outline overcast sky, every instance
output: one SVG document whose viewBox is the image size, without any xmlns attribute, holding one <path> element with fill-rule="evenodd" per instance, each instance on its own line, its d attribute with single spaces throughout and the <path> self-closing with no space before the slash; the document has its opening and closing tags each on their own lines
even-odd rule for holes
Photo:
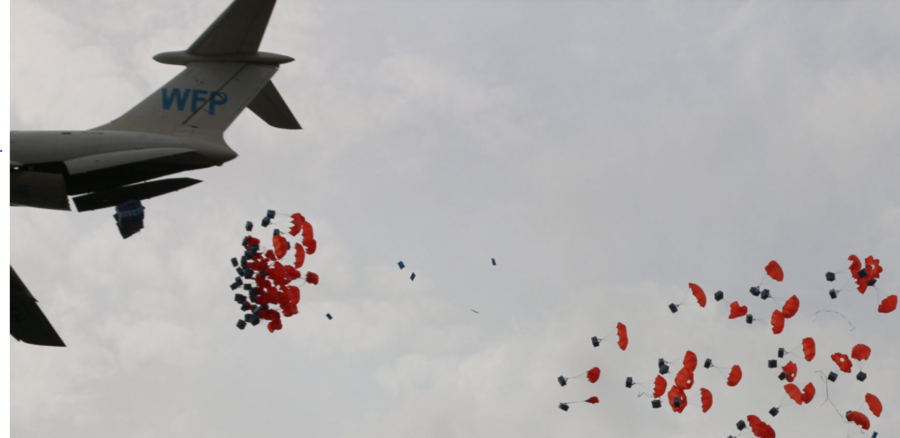
<svg viewBox="0 0 900 438">
<path fill-rule="evenodd" d="M 825 399 L 825 386 L 815 371 L 837 370 L 828 356 L 864 341 L 873 349 L 865 383 L 843 373 L 828 391 L 841 412 L 859 408 L 883 436 L 900 434 L 900 350 L 897 346 L 898 314 L 877 314 L 878 297 L 898 293 L 900 254 L 900 3 L 876 2 L 779 4 L 772 2 L 283 2 L 277 4 L 260 50 L 293 56 L 272 79 L 304 129 L 277 131 L 247 110 L 224 135 L 240 157 L 220 167 L 182 174 L 205 181 L 186 190 L 146 201 L 145 230 L 123 241 L 109 209 L 85 213 L 16 208 L 11 210 L 11 263 L 68 346 L 59 350 L 11 342 L 11 431 L 14 436 L 124 437 L 271 436 L 461 437 L 638 436 L 728 436 L 739 419 L 755 413 L 783 436 L 856 437 Z M 155 53 L 186 49 L 227 6 L 229 1 L 12 0 L 11 10 L 11 129 L 18 130 L 90 129 L 118 117 L 181 70 L 152 60 Z M 282 332 L 234 328 L 242 313 L 233 301 L 231 257 L 239 255 L 245 220 L 259 221 L 267 209 L 303 213 L 316 229 L 319 250 L 306 261 L 322 282 L 303 288 L 299 315 L 285 319 Z M 661 356 L 678 367 L 687 348 L 721 366 L 742 365 L 744 380 L 732 389 L 717 372 L 700 368 L 684 414 L 654 408 L 623 380 L 652 380 Z M 820 395 L 808 406 L 785 405 L 775 419 L 765 412 L 783 402 L 783 384 L 765 362 L 809 335 L 817 339 L 819 355 L 811 364 L 793 356 L 801 369 L 796 383 L 814 382 Z M 831 301 L 824 272 L 846 269 L 849 254 L 880 257 L 885 270 L 876 290 L 861 295 L 850 289 Z M 777 337 L 766 322 L 776 306 L 748 294 L 773 258 L 785 268 L 785 282 L 768 284 L 774 295 L 801 299 L 800 311 Z M 690 281 L 748 305 L 760 323 L 729 320 L 726 303 L 688 304 L 673 316 L 666 307 L 681 300 Z M 628 326 L 632 344 L 623 353 L 611 341 L 593 349 L 589 337 L 606 335 L 621 321 Z M 555 377 L 581 373 L 596 365 L 603 370 L 598 384 L 575 381 L 561 389 Z M 886 412 L 877 419 L 863 406 L 868 391 L 880 397 Z M 715 402 L 708 414 L 699 410 L 698 386 L 712 390 Z M 597 395 L 601 403 L 558 410 L 556 404 Z"/>
</svg>

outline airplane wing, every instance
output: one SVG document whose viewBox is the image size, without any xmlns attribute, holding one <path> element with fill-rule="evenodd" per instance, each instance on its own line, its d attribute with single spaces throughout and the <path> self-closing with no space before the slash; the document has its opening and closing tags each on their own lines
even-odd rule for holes
<svg viewBox="0 0 900 438">
<path fill-rule="evenodd" d="M 37 300 L 33 297 L 11 266 L 10 268 L 10 325 L 11 335 L 19 341 L 36 345 L 65 347 L 64 343 L 45 316 L 38 305 Z"/>
<path fill-rule="evenodd" d="M 198 39 L 188 48 L 187 52 L 196 55 L 224 55 L 248 53 L 256 53 L 260 44 L 275 4 L 275 0 L 235 0 Z"/>
</svg>

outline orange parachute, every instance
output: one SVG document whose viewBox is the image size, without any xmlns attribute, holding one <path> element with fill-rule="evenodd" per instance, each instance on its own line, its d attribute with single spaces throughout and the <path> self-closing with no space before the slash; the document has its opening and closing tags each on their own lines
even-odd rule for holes
<svg viewBox="0 0 900 438">
<path fill-rule="evenodd" d="M 866 394 L 865 399 L 871 411 L 876 417 L 880 417 L 883 409 L 882 405 L 879 399 L 875 395 L 868 393 L 870 394 Z"/>
<path fill-rule="evenodd" d="M 706 296 L 704 292 L 701 287 L 693 283 L 689 283 L 689 286 L 693 294 L 696 298 L 698 303 L 701 307 L 705 307 L 707 301 Z"/>
<path fill-rule="evenodd" d="M 276 258 L 280 260 L 285 256 L 288 250 L 288 244 L 286 239 L 280 234 L 273 235 L 273 246 Z"/>
<path fill-rule="evenodd" d="M 832 359 L 838 366 L 841 371 L 846 373 L 850 373 L 852 368 L 852 364 L 848 356 L 844 354 L 840 353 L 834 353 L 831 357 Z"/>
<path fill-rule="evenodd" d="M 628 339 L 627 330 L 626 326 L 620 322 L 617 324 L 618 338 L 619 336 L 618 345 L 621 350 L 625 351 L 627 347 L 628 343 Z"/>
<path fill-rule="evenodd" d="M 802 340 L 803 349 L 805 358 L 810 363 L 814 358 L 816 354 L 816 349 L 814 339 L 810 337 Z"/>
<path fill-rule="evenodd" d="M 655 382 L 654 395 L 653 393 L 654 398 L 658 398 L 664 394 L 667 386 L 667 381 L 661 375 L 657 375 Z"/>
<path fill-rule="evenodd" d="M 783 271 L 780 265 L 776 261 L 772 260 L 765 268 L 768 275 L 773 279 L 779 282 L 783 281 L 784 275 Z"/>
<path fill-rule="evenodd" d="M 727 380 L 727 385 L 732 387 L 737 385 L 740 381 L 742 377 L 742 373 L 741 369 L 739 365 L 734 365 L 731 371 Z"/>
<path fill-rule="evenodd" d="M 797 372 L 797 365 L 791 361 L 782 368 L 786 376 L 785 376 L 788 382 L 793 382 L 796 376 Z"/>
<path fill-rule="evenodd" d="M 587 379 L 588 379 L 590 383 L 596 383 L 600 377 L 601 371 L 599 367 L 595 367 L 593 368 L 587 372 Z"/>
<path fill-rule="evenodd" d="M 675 379 L 675 385 L 685 390 L 688 390 L 692 388 L 694 381 L 694 377 L 693 373 L 690 369 L 685 367 L 680 370 L 677 375 Z"/>
<path fill-rule="evenodd" d="M 733 319 L 745 316 L 748 312 L 748 308 L 745 306 L 741 306 L 736 300 L 730 304 L 731 311 L 730 312 L 729 319 Z"/>
<path fill-rule="evenodd" d="M 804 403 L 810 403 L 813 399 L 816 393 L 815 386 L 810 381 L 804 388 L 802 399 Z"/>
<path fill-rule="evenodd" d="M 773 333 L 777 335 L 781 333 L 784 328 L 785 318 L 782 312 L 776 309 L 773 312 L 771 320 L 772 328 Z"/>
<path fill-rule="evenodd" d="M 791 383 L 785 385 L 784 388 L 789 397 L 793 400 L 800 406 L 803 402 L 803 395 L 800 389 L 795 385 Z"/>
<path fill-rule="evenodd" d="M 863 414 L 859 412 L 855 411 L 849 411 L 846 415 L 847 420 L 856 424 L 862 427 L 862 429 L 867 430 L 870 428 L 870 422 L 868 418 Z"/>
<path fill-rule="evenodd" d="M 771 426 L 762 421 L 757 417 L 753 415 L 748 415 L 748 422 L 754 435 L 760 438 L 775 438 L 775 433 Z"/>
<path fill-rule="evenodd" d="M 705 413 L 710 409 L 713 403 L 713 398 L 711 392 L 704 388 L 700 388 L 701 394 L 702 411 Z"/>
<path fill-rule="evenodd" d="M 878 312 L 883 313 L 888 313 L 892 312 L 897 308 L 898 300 L 897 295 L 890 295 L 882 301 L 878 308 Z"/>
<path fill-rule="evenodd" d="M 668 393 L 669 402 L 674 412 L 682 413 L 684 409 L 688 404 L 687 399 L 682 389 L 676 385 L 673 385 Z"/>
<path fill-rule="evenodd" d="M 800 302 L 796 295 L 793 296 L 787 300 L 783 307 L 782 311 L 784 318 L 789 319 L 793 317 L 798 311 Z"/>
<path fill-rule="evenodd" d="M 688 369 L 692 372 L 696 370 L 697 364 L 698 362 L 696 354 L 689 350 L 688 350 L 685 355 L 683 362 L 683 366 Z"/>
<path fill-rule="evenodd" d="M 863 344 L 858 344 L 852 349 L 851 356 L 854 359 L 861 361 L 868 360 L 871 353 L 871 349 L 867 346 Z"/>
</svg>

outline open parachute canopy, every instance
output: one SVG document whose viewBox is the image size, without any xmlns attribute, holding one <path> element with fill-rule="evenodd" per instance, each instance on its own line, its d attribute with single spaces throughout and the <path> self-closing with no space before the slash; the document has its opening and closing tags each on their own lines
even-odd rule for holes
<svg viewBox="0 0 900 438">
<path fill-rule="evenodd" d="M 815 341 L 810 337 L 802 339 L 802 343 L 804 355 L 807 362 L 811 362 L 814 358 L 816 354 L 816 350 Z"/>
<path fill-rule="evenodd" d="M 713 403 L 713 398 L 711 392 L 704 388 L 700 388 L 701 395 L 702 411 L 705 413 L 710 409 Z"/>
<path fill-rule="evenodd" d="M 882 405 L 879 399 L 875 395 L 868 393 L 870 394 L 866 394 L 865 399 L 868 405 L 870 410 L 876 417 L 880 417 L 883 409 Z"/>
<path fill-rule="evenodd" d="M 878 312 L 883 313 L 890 313 L 896 310 L 898 302 L 898 295 L 890 295 L 882 301 L 878 308 Z"/>
<path fill-rule="evenodd" d="M 698 361 L 696 354 L 689 350 L 688 349 L 683 360 L 683 364 L 684 368 L 689 369 L 691 373 L 696 370 L 697 365 Z"/>
<path fill-rule="evenodd" d="M 846 415 L 847 420 L 856 424 L 863 428 L 861 429 L 868 430 L 870 427 L 870 422 L 867 416 L 857 411 L 849 411 Z"/>
<path fill-rule="evenodd" d="M 768 264 L 765 269 L 767 274 L 776 281 L 781 282 L 784 278 L 784 274 L 782 268 L 775 260 L 771 260 Z"/>
<path fill-rule="evenodd" d="M 788 396 L 793 400 L 799 405 L 803 404 L 803 395 L 800 389 L 794 383 L 790 383 L 783 386 Z"/>
<path fill-rule="evenodd" d="M 852 364 L 848 356 L 845 354 L 839 353 L 834 353 L 831 357 L 832 359 L 838 366 L 841 371 L 846 373 L 850 373 L 852 368 Z"/>
<path fill-rule="evenodd" d="M 588 371 L 586 376 L 589 382 L 592 383 L 596 383 L 600 377 L 601 371 L 599 367 L 595 367 Z"/>
<path fill-rule="evenodd" d="M 783 331 L 784 327 L 785 319 L 784 315 L 781 311 L 776 309 L 773 312 L 771 320 L 772 330 L 775 335 L 779 334 Z"/>
<path fill-rule="evenodd" d="M 691 290 L 698 303 L 701 307 L 705 307 L 707 301 L 706 296 L 704 292 L 701 287 L 693 283 L 689 283 L 689 287 Z"/>
<path fill-rule="evenodd" d="M 629 340 L 628 339 L 627 328 L 623 323 L 619 322 L 617 325 L 617 331 L 619 340 L 618 341 L 618 345 L 621 350 L 625 351 L 628 345 Z"/>
<path fill-rule="evenodd" d="M 741 381 L 742 375 L 742 371 L 739 365 L 734 365 L 728 377 L 727 381 L 727 385 L 732 387 L 737 385 Z"/>
<path fill-rule="evenodd" d="M 782 368 L 785 374 L 787 382 L 793 382 L 797 374 L 797 366 L 794 362 L 790 361 Z"/>
<path fill-rule="evenodd" d="M 785 319 L 789 319 L 793 317 L 797 312 L 799 308 L 800 302 L 796 295 L 794 295 L 787 300 L 783 307 L 781 311 Z"/>
<path fill-rule="evenodd" d="M 664 394 L 667 387 L 667 381 L 661 375 L 657 375 L 654 386 L 654 391 L 653 398 L 659 398 Z"/>
<path fill-rule="evenodd" d="M 861 361 L 868 360 L 870 356 L 871 350 L 867 345 L 863 344 L 858 344 L 852 349 L 851 356 L 854 359 Z"/>
<path fill-rule="evenodd" d="M 736 301 L 730 303 L 730 312 L 729 319 L 733 319 L 745 316 L 748 312 L 748 308 L 746 306 L 742 306 Z"/>
<path fill-rule="evenodd" d="M 804 388 L 802 398 L 803 402 L 808 404 L 813 400 L 816 393 L 815 387 L 810 381 Z"/>
<path fill-rule="evenodd" d="M 771 426 L 760 420 L 757 416 L 750 415 L 746 418 L 748 418 L 748 422 L 754 435 L 759 438 L 776 438 L 776 435 L 774 431 Z"/>
<path fill-rule="evenodd" d="M 304 264 L 306 255 L 314 253 L 315 243 L 311 225 L 297 212 L 292 217 L 291 237 L 303 232 L 303 242 L 293 244 L 277 229 L 273 231 L 271 248 L 263 248 L 261 240 L 250 235 L 246 236 L 243 241 L 244 253 L 239 262 L 237 258 L 232 258 L 232 265 L 239 275 L 231 286 L 232 291 L 242 286 L 248 295 L 237 293 L 234 300 L 241 305 L 241 310 L 247 312 L 237 325 L 242 331 L 248 323 L 255 326 L 262 320 L 268 321 L 267 327 L 270 333 L 283 328 L 281 317 L 289 317 L 299 313 L 297 306 L 300 300 L 300 288 L 292 283 L 304 277 L 299 270 Z M 269 210 L 261 223 L 264 228 L 273 222 L 276 215 L 274 210 Z M 308 270 L 304 278 L 308 284 L 318 284 L 318 275 Z M 281 261 L 293 247 L 295 254 L 293 264 L 283 264 Z M 252 230 L 252 223 L 248 222 L 247 231 Z"/>
<path fill-rule="evenodd" d="M 673 385 L 668 393 L 669 402 L 674 412 L 682 413 L 688 403 L 684 392 L 682 388 L 678 387 L 677 385 Z"/>
</svg>

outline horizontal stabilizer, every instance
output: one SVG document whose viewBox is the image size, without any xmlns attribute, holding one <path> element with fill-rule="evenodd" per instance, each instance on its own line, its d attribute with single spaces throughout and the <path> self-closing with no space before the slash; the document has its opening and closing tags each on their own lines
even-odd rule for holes
<svg viewBox="0 0 900 438">
<path fill-rule="evenodd" d="M 247 107 L 270 125 L 277 128 L 286 129 L 301 129 L 300 125 L 274 85 L 270 80 L 261 91 Z"/>
<path fill-rule="evenodd" d="M 190 178 L 172 178 L 131 185 L 108 190 L 94 192 L 89 194 L 73 198 L 77 210 L 81 212 L 116 206 L 131 200 L 144 200 L 189 187 L 202 181 Z"/>
<path fill-rule="evenodd" d="M 275 0 L 235 0 L 190 47 L 186 52 L 196 55 L 221 55 L 257 52 L 275 4 Z"/>
<path fill-rule="evenodd" d="M 11 335 L 19 341 L 36 345 L 65 347 L 65 345 L 37 304 L 37 300 L 33 297 L 11 266 L 10 269 L 10 325 Z"/>
</svg>

